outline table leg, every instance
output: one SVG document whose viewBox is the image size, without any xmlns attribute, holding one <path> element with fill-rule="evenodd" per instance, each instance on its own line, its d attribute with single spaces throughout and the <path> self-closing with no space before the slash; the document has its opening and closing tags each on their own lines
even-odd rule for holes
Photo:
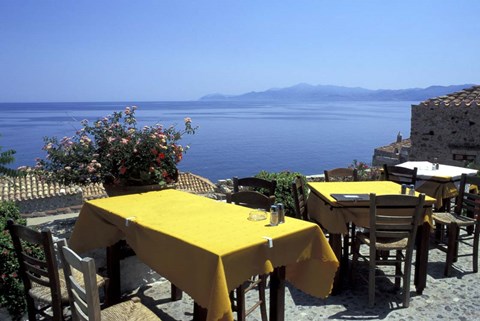
<svg viewBox="0 0 480 321">
<path fill-rule="evenodd" d="M 181 300 L 183 295 L 183 291 L 180 288 L 176 287 L 172 282 L 171 284 L 171 299 L 172 301 L 176 301 Z"/>
<path fill-rule="evenodd" d="M 417 234 L 417 246 L 415 268 L 415 273 L 414 282 L 416 286 L 416 292 L 421 295 L 426 286 L 427 270 L 428 259 L 429 249 L 429 239 L 430 227 L 429 223 L 425 222 L 419 227 Z"/>
<path fill-rule="evenodd" d="M 202 307 L 195 302 L 194 301 L 194 306 L 193 321 L 204 321 L 207 319 L 207 315 L 208 309 Z"/>
<path fill-rule="evenodd" d="M 107 247 L 106 253 L 107 257 L 107 275 L 109 279 L 109 282 L 106 295 L 106 305 L 109 306 L 120 302 L 121 293 L 120 274 L 120 242 L 114 243 L 114 245 Z"/>
<path fill-rule="evenodd" d="M 336 275 L 335 273 L 334 283 L 332 291 L 332 295 L 340 294 L 341 290 L 343 278 L 342 275 L 343 274 L 341 270 L 342 270 L 343 266 L 342 265 L 342 253 L 341 234 L 338 234 L 330 233 L 329 237 L 329 241 L 330 245 L 340 264 L 340 266 L 337 270 Z"/>
<path fill-rule="evenodd" d="M 275 268 L 273 272 L 270 275 L 270 321 L 285 321 L 285 275 L 286 271 L 285 266 Z"/>
</svg>

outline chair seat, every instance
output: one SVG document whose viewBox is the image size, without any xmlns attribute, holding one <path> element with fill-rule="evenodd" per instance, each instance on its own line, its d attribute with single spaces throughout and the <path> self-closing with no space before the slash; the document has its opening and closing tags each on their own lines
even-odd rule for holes
<svg viewBox="0 0 480 321">
<path fill-rule="evenodd" d="M 406 238 L 399 239 L 385 238 L 378 238 L 377 236 L 376 245 L 376 249 L 379 250 L 399 250 L 406 249 L 408 244 L 408 239 Z M 369 234 L 365 233 L 357 232 L 356 237 L 363 243 L 369 246 L 370 244 Z"/>
<path fill-rule="evenodd" d="M 161 319 L 150 310 L 137 300 L 134 299 L 117 304 L 107 308 L 101 311 L 102 320 L 123 321 L 161 321 Z"/>
<path fill-rule="evenodd" d="M 473 219 L 468 217 L 462 216 L 459 215 L 446 212 L 441 212 L 437 213 L 433 213 L 432 217 L 434 221 L 438 222 L 438 223 L 447 225 L 450 224 L 455 223 L 459 226 L 470 226 L 474 225 L 476 221 Z"/>
<path fill-rule="evenodd" d="M 32 287 L 29 292 L 29 294 L 32 298 L 40 303 L 45 304 L 50 304 L 52 298 L 49 287 L 43 286 L 37 283 L 32 283 Z M 63 269 L 59 269 L 58 272 L 60 282 L 61 298 L 63 304 L 68 304 L 69 302 L 68 292 Z M 75 269 L 72 269 L 73 276 L 83 284 L 83 274 Z M 100 287 L 104 286 L 105 282 L 105 278 L 99 275 L 96 276 L 97 286 Z"/>
</svg>

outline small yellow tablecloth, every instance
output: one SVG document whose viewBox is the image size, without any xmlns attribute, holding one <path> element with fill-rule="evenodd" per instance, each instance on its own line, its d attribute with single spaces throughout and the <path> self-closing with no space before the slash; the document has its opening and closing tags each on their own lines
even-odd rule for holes
<svg viewBox="0 0 480 321">
<path fill-rule="evenodd" d="M 307 204 L 310 217 L 321 224 L 327 230 L 332 233 L 343 234 L 347 234 L 347 222 L 353 222 L 356 226 L 369 227 L 369 201 L 358 201 L 338 202 L 330 194 L 367 194 L 374 193 L 378 195 L 397 194 L 401 194 L 401 185 L 388 181 L 363 181 L 361 182 L 313 182 L 308 184 L 311 189 Z M 425 205 L 426 203 L 424 219 L 432 225 L 432 206 L 435 201 L 432 197 L 426 196 Z"/>
<path fill-rule="evenodd" d="M 274 267 L 286 266 L 286 279 L 299 289 L 318 297 L 326 297 L 332 289 L 333 279 L 338 266 L 338 261 L 319 227 L 315 224 L 287 217 L 285 223 L 275 227 L 269 226 L 268 221 L 252 221 L 246 220 L 251 209 L 221 202 L 175 190 L 164 191 L 95 200 L 87 202 L 82 209 L 69 242 L 74 251 L 83 252 L 112 245 L 124 238 L 133 249 L 141 260 L 187 293 L 200 305 L 208 309 L 207 321 L 233 320 L 229 296 L 229 292 L 253 275 L 272 272 Z M 269 248 L 265 237 L 273 238 L 273 247 Z M 126 218 L 130 220 L 127 227 Z"/>
</svg>

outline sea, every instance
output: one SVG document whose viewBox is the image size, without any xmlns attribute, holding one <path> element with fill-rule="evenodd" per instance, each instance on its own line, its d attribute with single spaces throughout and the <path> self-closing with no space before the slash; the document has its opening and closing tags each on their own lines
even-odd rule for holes
<svg viewBox="0 0 480 321">
<path fill-rule="evenodd" d="M 137 106 L 136 116 L 140 126 L 159 123 L 165 126 L 176 125 L 181 129 L 185 117 L 192 118 L 193 125 L 199 128 L 194 136 L 184 136 L 182 143 L 190 147 L 179 166 L 179 170 L 193 173 L 207 178 L 214 182 L 221 179 L 254 175 L 263 170 L 271 172 L 292 171 L 308 175 L 321 174 L 326 169 L 349 166 L 355 160 L 371 163 L 374 149 L 394 142 L 399 132 L 406 138 L 410 136 L 411 105 L 419 102 L 405 101 L 343 101 L 321 102 L 249 102 L 227 101 L 169 101 L 165 102 L 85 102 L 63 103 L 0 103 L 0 145 L 3 151 L 10 149 L 16 150 L 15 161 L 8 167 L 33 166 L 37 157 L 44 157 L 43 137 L 57 137 L 72 136 L 81 126 L 80 122 L 84 119 L 92 121 L 130 106 Z"/>
</svg>

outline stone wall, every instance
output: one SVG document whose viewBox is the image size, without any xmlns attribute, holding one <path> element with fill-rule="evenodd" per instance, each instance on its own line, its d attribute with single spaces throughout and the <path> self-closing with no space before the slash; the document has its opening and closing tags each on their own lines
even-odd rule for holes
<svg viewBox="0 0 480 321">
<path fill-rule="evenodd" d="M 461 166 L 471 161 L 480 162 L 480 106 L 473 102 L 467 105 L 464 102 L 460 104 L 428 104 L 412 105 L 411 118 L 411 134 L 412 146 L 409 158 L 412 160 L 422 160 L 433 161 L 436 157 L 440 163 Z"/>
</svg>

